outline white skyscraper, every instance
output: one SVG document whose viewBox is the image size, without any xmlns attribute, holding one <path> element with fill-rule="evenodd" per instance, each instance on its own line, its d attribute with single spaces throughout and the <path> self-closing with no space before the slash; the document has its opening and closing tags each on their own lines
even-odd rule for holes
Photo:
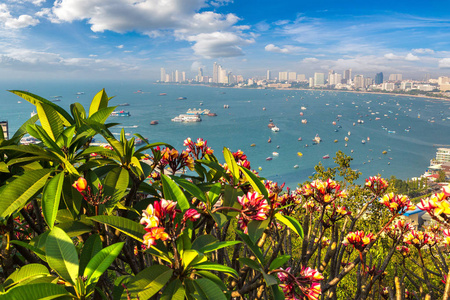
<svg viewBox="0 0 450 300">
<path fill-rule="evenodd" d="M 178 82 L 176 83 L 180 82 L 180 76 L 178 75 L 180 75 L 178 70 L 176 70 L 175 73 L 175 82 Z"/>
<path fill-rule="evenodd" d="M 166 72 L 164 68 L 161 68 L 161 72 L 160 79 L 161 82 L 165 82 L 166 80 Z"/>
<path fill-rule="evenodd" d="M 363 75 L 356 75 L 354 78 L 354 85 L 355 89 L 361 89 L 365 88 L 365 84 Z"/>
<path fill-rule="evenodd" d="M 296 81 L 297 77 L 297 73 L 295 72 L 288 72 L 288 80 L 289 82 Z"/>
<path fill-rule="evenodd" d="M 288 79 L 288 72 L 279 72 L 279 76 L 278 81 L 280 82 L 287 81 Z"/>
<path fill-rule="evenodd" d="M 219 80 L 219 69 L 220 67 L 215 61 L 213 67 L 213 72 L 212 81 L 213 83 L 217 83 L 219 82 L 218 78 Z"/>
<path fill-rule="evenodd" d="M 325 85 L 325 74 L 323 73 L 314 73 L 314 86 L 321 86 Z"/>
<path fill-rule="evenodd" d="M 182 74 L 182 81 L 185 82 L 186 80 L 186 72 L 183 71 Z"/>
<path fill-rule="evenodd" d="M 267 70 L 266 79 L 268 82 L 270 79 L 270 70 Z"/>
</svg>

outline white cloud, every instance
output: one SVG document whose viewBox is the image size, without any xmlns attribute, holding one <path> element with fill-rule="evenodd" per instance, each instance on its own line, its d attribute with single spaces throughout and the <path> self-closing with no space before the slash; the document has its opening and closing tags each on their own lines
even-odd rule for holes
<svg viewBox="0 0 450 300">
<path fill-rule="evenodd" d="M 402 56 L 396 55 L 392 53 L 388 53 L 384 55 L 385 58 L 389 60 L 396 60 L 403 59 L 403 57 Z"/>
<path fill-rule="evenodd" d="M 309 58 L 304 58 L 302 61 L 305 63 L 316 63 L 320 61 L 316 58 L 311 57 Z"/>
<path fill-rule="evenodd" d="M 446 69 L 450 68 L 450 58 L 444 58 L 440 60 L 438 66 L 439 64 L 439 68 Z"/>
<path fill-rule="evenodd" d="M 117 46 L 116 47 L 116 48 L 121 49 L 125 48 L 124 47 L 124 45 L 119 45 Z"/>
<path fill-rule="evenodd" d="M 14 18 L 11 14 L 6 4 L 2 3 L 4 4 L 0 4 L 0 24 L 4 24 L 5 28 L 10 29 L 18 29 L 37 25 L 40 21 L 36 19 L 29 15 L 21 15 L 17 18 Z"/>
<path fill-rule="evenodd" d="M 195 44 L 192 48 L 196 54 L 208 58 L 229 57 L 240 56 L 244 55 L 244 54 L 240 46 L 248 45 L 255 41 L 251 39 L 244 39 L 236 34 L 228 32 L 214 32 L 212 33 L 204 33 L 193 36 L 188 37 L 187 40 L 190 41 L 195 42 Z"/>
<path fill-rule="evenodd" d="M 434 54 L 434 50 L 427 48 L 419 48 L 417 49 L 412 49 L 412 52 L 420 54 Z"/>
<path fill-rule="evenodd" d="M 289 45 L 285 45 L 284 48 L 281 48 L 273 44 L 269 44 L 265 46 L 265 51 L 277 53 L 280 53 L 289 54 L 298 52 L 303 51 L 306 49 L 302 47 L 293 46 Z"/>
<path fill-rule="evenodd" d="M 245 38 L 243 31 L 248 30 L 248 26 L 243 25 L 239 26 L 235 25 L 241 19 L 232 13 L 222 14 L 206 10 L 209 6 L 222 6 L 233 1 L 230 0 L 216 0 L 212 1 L 200 0 L 142 0 L 138 1 L 120 0 L 57 0 L 54 5 L 48 18 L 54 22 L 71 22 L 79 20 L 84 20 L 91 25 L 91 31 L 98 32 L 111 31 L 122 33 L 133 31 L 137 31 L 147 35 L 152 38 L 173 34 L 176 39 L 190 41 L 195 43 L 192 47 L 195 53 L 207 57 L 225 57 L 243 55 L 243 51 L 240 47 L 249 43 L 251 39 Z M 220 34 L 226 39 L 222 41 L 217 39 Z M 226 47 L 220 50 L 220 46 Z M 204 40 L 209 38 L 213 40 Z"/>
<path fill-rule="evenodd" d="M 410 61 L 416 61 L 420 60 L 418 56 L 411 54 L 413 53 L 408 53 L 405 58 L 405 60 Z"/>
</svg>

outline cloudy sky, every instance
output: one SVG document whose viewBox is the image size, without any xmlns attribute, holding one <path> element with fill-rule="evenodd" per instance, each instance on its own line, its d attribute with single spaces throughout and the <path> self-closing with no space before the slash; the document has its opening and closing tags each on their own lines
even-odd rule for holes
<svg viewBox="0 0 450 300">
<path fill-rule="evenodd" d="M 354 73 L 373 77 L 376 72 L 404 74 L 404 78 L 422 79 L 428 72 L 434 77 L 450 74 L 450 7 L 445 1 L 391 0 L 366 1 L 294 0 L 58 0 L 1 0 L 0 5 L 0 79 L 17 78 L 134 78 L 159 79 L 159 69 L 186 71 L 190 78 L 201 65 L 206 75 L 210 75 L 215 60 L 232 73 L 247 76 L 263 76 L 268 68 L 275 73 L 279 71 L 295 71 L 310 76 L 315 72 L 326 72 L 329 68 L 340 72 L 351 67 Z"/>
</svg>

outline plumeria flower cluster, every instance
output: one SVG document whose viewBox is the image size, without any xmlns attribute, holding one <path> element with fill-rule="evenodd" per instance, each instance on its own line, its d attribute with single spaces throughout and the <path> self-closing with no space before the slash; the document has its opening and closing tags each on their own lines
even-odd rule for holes
<svg viewBox="0 0 450 300">
<path fill-rule="evenodd" d="M 387 188 L 390 184 L 384 179 L 379 176 L 372 176 L 367 179 L 366 178 L 365 186 L 370 190 L 376 195 L 379 196 L 385 193 Z"/>
<path fill-rule="evenodd" d="M 356 249 L 359 251 L 363 251 L 367 245 L 368 245 L 374 241 L 375 241 L 375 236 L 371 233 L 365 234 L 364 231 L 357 231 L 355 232 L 350 232 L 346 237 L 343 242 L 344 245 L 351 245 Z"/>
<path fill-rule="evenodd" d="M 326 237 L 322 237 L 321 242 L 321 246 L 322 248 L 326 248 L 330 243 L 330 240 Z M 319 238 L 315 238 L 314 242 L 317 243 L 319 242 Z"/>
<path fill-rule="evenodd" d="M 405 258 L 409 257 L 411 253 L 410 253 L 411 251 L 409 247 L 403 246 L 397 246 L 396 249 L 401 255 Z"/>
<path fill-rule="evenodd" d="M 444 239 L 443 241 L 446 246 L 450 246 L 450 229 L 444 229 L 443 231 Z"/>
<path fill-rule="evenodd" d="M 427 232 L 413 230 L 405 236 L 403 242 L 412 245 L 418 249 L 419 249 L 427 245 L 432 246 L 436 244 L 436 242 L 434 238 L 434 235 L 429 235 Z"/>
<path fill-rule="evenodd" d="M 281 283 L 279 285 L 282 289 L 285 295 L 285 299 L 296 300 L 317 300 L 321 294 L 320 281 L 324 279 L 323 275 L 316 270 L 308 267 L 303 267 L 297 277 L 290 273 L 291 269 L 289 266 L 286 270 L 279 269 L 277 275 Z"/>
<path fill-rule="evenodd" d="M 185 168 L 183 167 L 188 167 L 191 171 L 194 170 L 194 159 L 190 156 L 188 152 L 184 151 L 180 153 L 174 148 L 171 149 L 167 147 L 160 151 L 162 156 L 160 163 L 162 167 L 169 166 L 173 174 L 179 170 Z"/>
<path fill-rule="evenodd" d="M 196 159 L 202 159 L 206 154 L 210 155 L 214 152 L 211 148 L 207 146 L 207 141 L 203 140 L 202 138 L 198 138 L 196 142 L 194 143 L 189 136 L 184 142 L 183 145 L 187 147 L 186 152 L 192 154 L 192 156 Z"/>
<path fill-rule="evenodd" d="M 410 223 L 408 223 L 403 219 L 401 219 L 396 222 L 395 222 L 390 226 L 385 229 L 386 232 L 389 237 L 395 240 L 396 240 L 400 237 L 403 236 L 408 233 L 412 230 L 414 230 L 414 226 Z"/>
<path fill-rule="evenodd" d="M 98 186 L 98 192 L 94 194 L 91 188 L 88 184 L 85 178 L 81 177 L 76 181 L 74 182 L 72 186 L 79 192 L 88 203 L 94 206 L 98 206 L 107 202 L 107 201 L 111 199 L 111 196 L 104 196 L 103 191 L 103 187 L 100 183 Z"/>
<path fill-rule="evenodd" d="M 271 202 L 272 203 L 277 203 L 278 199 L 277 199 L 279 194 L 281 193 L 285 185 L 285 183 L 281 184 L 283 185 L 279 185 L 277 184 L 279 183 L 268 180 L 264 181 L 265 188 L 267 189 L 269 197 L 269 199 Z"/>
<path fill-rule="evenodd" d="M 337 198 L 345 198 L 348 196 L 345 190 L 341 190 L 341 187 L 336 181 L 329 179 L 327 181 L 323 181 L 319 179 L 317 179 L 310 184 L 305 185 L 302 189 L 301 194 L 306 198 L 311 198 L 313 199 L 322 205 L 327 205 L 334 202 Z"/>
<path fill-rule="evenodd" d="M 421 199 L 421 203 L 417 205 L 418 208 L 427 212 L 435 219 L 440 221 L 444 220 L 449 223 L 450 219 L 449 216 L 450 212 L 450 205 L 447 196 L 443 193 L 437 193 L 427 198 Z"/>
<path fill-rule="evenodd" d="M 249 192 L 242 197 L 240 196 L 237 198 L 238 202 L 242 205 L 242 209 L 237 217 L 238 221 L 238 224 L 243 231 L 247 234 L 248 230 L 247 224 L 252 220 L 258 220 L 258 221 L 267 219 L 267 213 L 269 212 L 270 208 L 267 201 L 263 196 L 256 192 Z"/>
<path fill-rule="evenodd" d="M 247 155 L 244 154 L 242 150 L 238 150 L 238 151 L 232 153 L 233 156 L 235 160 L 238 165 L 244 167 L 248 169 L 250 169 L 250 163 L 247 159 Z"/>
<path fill-rule="evenodd" d="M 404 195 L 398 195 L 391 192 L 385 195 L 380 199 L 380 203 L 381 203 L 388 207 L 388 208 L 394 215 L 403 214 L 407 211 L 416 209 L 415 208 L 415 207 L 411 202 L 408 196 Z"/>
<path fill-rule="evenodd" d="M 291 193 L 289 189 L 289 187 L 287 193 L 277 197 L 277 200 L 274 202 L 272 202 L 274 207 L 283 207 L 282 212 L 284 215 L 288 215 L 288 216 L 294 213 L 296 208 L 301 202 L 301 197 L 295 193 Z"/>
<path fill-rule="evenodd" d="M 182 212 L 176 208 L 177 202 L 164 199 L 159 200 L 161 201 L 154 201 L 154 203 L 148 205 L 146 209 L 142 211 L 142 216 L 140 223 L 144 225 L 147 232 L 143 237 L 144 241 L 143 243 L 149 248 L 153 245 L 155 245 L 157 240 L 165 241 L 169 239 L 176 239 L 176 231 L 178 228 L 178 224 L 174 224 L 176 215 Z M 186 221 L 189 220 L 194 221 L 200 218 L 200 214 L 194 209 L 188 209 L 185 213 L 182 220 L 182 224 L 185 225 Z"/>
</svg>

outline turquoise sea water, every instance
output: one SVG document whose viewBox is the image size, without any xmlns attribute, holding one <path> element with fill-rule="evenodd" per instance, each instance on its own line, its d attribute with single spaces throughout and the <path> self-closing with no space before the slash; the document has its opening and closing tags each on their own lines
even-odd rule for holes
<svg viewBox="0 0 450 300">
<path fill-rule="evenodd" d="M 306 180 L 314 171 L 314 166 L 321 160 L 325 167 L 334 166 L 333 159 L 336 151 L 340 150 L 353 157 L 352 167 L 361 171 L 363 178 L 380 173 L 384 177 L 395 176 L 405 179 L 422 174 L 429 164 L 429 160 L 435 156 L 436 148 L 433 144 L 450 144 L 450 101 L 399 96 L 319 91 L 294 91 L 217 88 L 182 85 L 161 85 L 148 82 L 71 82 L 61 81 L 57 82 L 0 82 L 0 119 L 10 121 L 10 135 L 29 117 L 34 106 L 18 97 L 5 91 L 9 89 L 27 90 L 50 100 L 55 96 L 62 96 L 57 104 L 68 109 L 71 102 L 79 102 L 87 108 L 92 98 L 101 88 L 105 88 L 109 96 L 116 96 L 111 100 L 111 104 L 130 103 L 127 107 L 118 107 L 130 112 L 131 116 L 111 118 L 111 122 L 121 122 L 127 133 L 139 133 L 148 138 L 150 142 L 164 141 L 181 150 L 184 138 L 190 137 L 194 140 L 200 137 L 206 139 L 218 158 L 223 162 L 222 149 L 225 145 L 233 151 L 240 149 L 247 154 L 253 169 L 261 168 L 260 175 L 292 187 Z M 186 124 L 170 122 L 171 118 L 186 112 L 190 108 L 210 109 L 217 117 L 202 116 L 203 122 Z M 267 126 L 270 119 L 280 128 L 280 132 L 272 132 Z M 321 144 L 313 145 L 312 140 L 317 133 L 322 139 Z M 150 125 L 150 120 L 158 120 L 159 124 L 155 126 Z M 344 139 L 347 135 L 349 139 L 347 148 Z M 301 119 L 306 119 L 308 124 L 302 124 Z M 331 159 L 322 159 L 327 153 Z M 272 152 L 278 152 L 279 156 L 273 156 Z M 229 105 L 229 109 L 223 109 L 225 104 Z M 84 96 L 75 94 L 84 91 Z M 119 134 L 120 128 L 112 131 Z M 371 139 L 362 145 L 361 140 L 367 140 Z M 303 153 L 302 157 L 297 156 L 297 152 Z M 187 100 L 176 100 L 185 96 Z M 274 157 L 270 162 L 266 157 Z M 143 93 L 134 93 L 140 89 Z M 357 120 L 364 120 L 360 125 Z M 269 136 L 273 142 L 268 143 Z M 158 95 L 167 92 L 166 96 Z"/>
</svg>

